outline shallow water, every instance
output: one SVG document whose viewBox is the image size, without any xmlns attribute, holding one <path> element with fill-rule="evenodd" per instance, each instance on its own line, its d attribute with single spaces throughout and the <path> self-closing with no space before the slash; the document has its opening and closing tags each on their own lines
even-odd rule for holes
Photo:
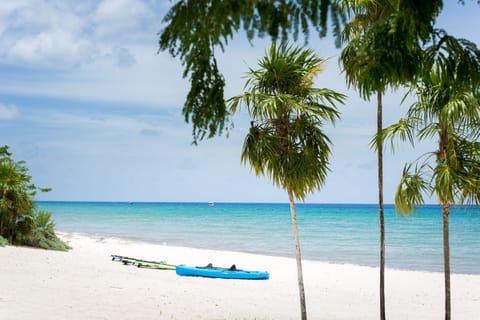
<svg viewBox="0 0 480 320">
<path fill-rule="evenodd" d="M 213 207 L 205 203 L 129 203 L 107 202 L 38 202 L 39 208 L 53 212 L 53 218 L 59 231 L 80 233 L 90 235 L 121 238 L 180 246 L 245 252 L 294 257 L 294 249 L 289 204 L 215 203 Z M 297 212 L 302 254 L 304 259 L 372 266 L 378 266 L 379 254 L 379 222 L 377 205 L 319 204 L 297 204 Z M 386 229 L 386 267 L 412 270 L 443 271 L 443 242 L 441 208 L 437 206 L 425 206 L 410 218 L 396 217 L 394 207 L 388 204 L 385 209 Z M 460 209 L 451 213 L 450 224 L 451 268 L 454 273 L 480 274 L 480 212 Z"/>
</svg>

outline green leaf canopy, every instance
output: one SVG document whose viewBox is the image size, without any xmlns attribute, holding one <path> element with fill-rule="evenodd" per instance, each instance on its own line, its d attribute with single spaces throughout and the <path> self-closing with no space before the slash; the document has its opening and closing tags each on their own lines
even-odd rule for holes
<svg viewBox="0 0 480 320">
<path fill-rule="evenodd" d="M 353 1 L 343 1 L 344 5 L 354 16 L 343 32 L 343 41 L 348 43 L 343 50 L 340 59 L 346 74 L 347 83 L 357 88 L 362 98 L 367 99 L 375 92 L 383 94 L 389 86 L 396 87 L 415 79 L 421 69 L 423 56 L 422 43 L 429 40 L 433 30 L 433 24 L 443 5 L 443 0 L 420 1 L 388 0 L 377 0 Z"/>
<path fill-rule="evenodd" d="M 239 31 L 243 30 L 249 40 L 258 37 L 268 36 L 275 40 L 279 38 L 286 40 L 290 33 L 296 41 L 300 32 L 307 38 L 311 28 L 315 29 L 321 36 L 326 36 L 328 12 L 333 25 L 333 31 L 339 41 L 341 26 L 346 19 L 337 1 L 327 0 L 306 1 L 302 0 L 270 1 L 260 0 L 247 1 L 227 0 L 184 0 L 176 2 L 164 17 L 163 22 L 166 26 L 159 34 L 159 50 L 163 51 L 167 50 L 172 56 L 180 58 L 184 67 L 184 77 L 189 77 L 191 86 L 183 108 L 183 113 L 186 121 L 193 123 L 193 135 L 194 143 L 206 137 L 212 137 L 228 129 L 230 122 L 229 114 L 226 110 L 224 95 L 225 79 L 218 69 L 215 54 L 216 47 L 223 50 L 229 39 L 233 38 Z"/>
<path fill-rule="evenodd" d="M 240 104 L 244 104 L 253 118 L 249 132 L 245 140 L 242 152 L 242 163 L 249 163 L 257 175 L 266 175 L 278 186 L 287 190 L 291 189 L 296 198 L 303 200 L 307 194 L 321 187 L 325 182 L 328 170 L 328 162 L 330 154 L 330 141 L 321 129 L 325 120 L 333 123 L 339 116 L 335 104 L 342 104 L 345 99 L 344 95 L 325 88 L 313 88 L 313 78 L 322 68 L 323 60 L 309 49 L 295 48 L 283 43 L 278 46 L 273 44 L 264 58 L 260 60 L 258 70 L 250 70 L 245 93 L 227 100 L 233 113 L 237 110 Z"/>
</svg>

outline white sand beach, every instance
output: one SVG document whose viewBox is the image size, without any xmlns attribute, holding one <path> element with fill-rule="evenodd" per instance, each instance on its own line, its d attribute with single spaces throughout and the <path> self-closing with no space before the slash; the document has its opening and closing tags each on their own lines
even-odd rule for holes
<svg viewBox="0 0 480 320">
<path fill-rule="evenodd" d="M 68 252 L 59 252 L 11 246 L 0 248 L 0 320 L 63 319 L 269 319 L 299 319 L 299 311 L 295 259 L 229 252 L 194 249 L 125 241 L 117 239 L 91 238 L 74 234 L 59 234 L 73 248 Z M 327 264 L 315 261 L 303 261 L 308 315 L 310 319 L 378 319 L 378 269 L 360 266 Z M 387 318 L 392 319 L 443 319 L 443 273 L 414 272 L 386 269 L 386 296 Z M 115 254 L 151 260 L 164 260 L 172 264 L 179 264 L 229 266 L 234 263 L 238 268 L 256 270 L 269 271 L 271 279 L 263 281 L 213 279 L 177 276 L 174 271 L 138 268 L 111 261 L 110 254 Z M 453 274 L 452 279 L 452 301 L 453 319 L 477 320 L 480 310 L 480 275 L 465 275 Z"/>
</svg>

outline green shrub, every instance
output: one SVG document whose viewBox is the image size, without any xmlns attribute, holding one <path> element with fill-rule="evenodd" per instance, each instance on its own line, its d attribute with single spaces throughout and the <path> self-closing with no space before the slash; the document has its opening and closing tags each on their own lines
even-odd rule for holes
<svg viewBox="0 0 480 320">
<path fill-rule="evenodd" d="M 12 154 L 9 150 L 9 146 L 5 145 L 0 147 L 0 235 L 8 240 L 9 243 L 16 244 L 24 244 L 38 246 L 44 246 L 58 248 L 65 248 L 66 245 L 55 236 L 53 222 L 50 222 L 51 214 L 43 213 L 36 214 L 36 207 L 33 198 L 38 191 L 47 192 L 51 190 L 48 188 L 39 188 L 32 183 L 25 161 L 16 161 L 12 158 Z"/>
<path fill-rule="evenodd" d="M 39 211 L 33 215 L 33 227 L 30 233 L 24 234 L 18 234 L 18 242 L 23 245 L 26 245 L 45 249 L 54 250 L 58 250 L 65 251 L 71 249 L 68 245 L 56 236 L 54 229 L 55 229 L 55 223 L 51 219 L 52 212 L 43 211 Z"/>
<path fill-rule="evenodd" d="M 25 213 L 21 218 L 17 220 L 16 227 L 16 232 L 22 234 L 27 234 L 31 233 L 35 226 L 35 214 L 34 210 L 29 212 Z"/>
<path fill-rule="evenodd" d="M 51 236 L 47 236 L 41 232 L 35 231 L 34 233 L 27 235 L 19 235 L 19 244 L 30 246 L 50 250 L 68 251 L 71 248 L 64 242 L 55 235 Z"/>
<path fill-rule="evenodd" d="M 4 246 L 8 245 L 8 241 L 1 236 L 0 237 L 0 247 L 4 247 Z"/>
</svg>

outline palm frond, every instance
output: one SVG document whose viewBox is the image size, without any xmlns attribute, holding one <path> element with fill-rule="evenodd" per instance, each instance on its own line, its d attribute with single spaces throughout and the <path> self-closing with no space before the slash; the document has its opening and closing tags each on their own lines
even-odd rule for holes
<svg viewBox="0 0 480 320">
<path fill-rule="evenodd" d="M 412 118 L 403 118 L 397 123 L 385 128 L 374 136 L 370 143 L 370 147 L 375 150 L 377 150 L 379 143 L 380 138 L 382 142 L 386 140 L 390 141 L 390 148 L 394 153 L 395 149 L 395 139 L 398 139 L 402 142 L 409 142 L 413 147 L 414 143 L 415 131 L 418 119 Z"/>
<path fill-rule="evenodd" d="M 455 142 L 455 158 L 456 162 L 455 166 L 456 170 L 456 182 L 455 187 L 459 196 L 459 204 L 479 206 L 480 202 L 480 142 L 476 141 L 469 141 L 463 138 L 458 138 Z"/>
<path fill-rule="evenodd" d="M 245 87 L 247 92 L 227 100 L 231 113 L 236 112 L 241 105 L 245 106 L 252 118 L 251 126 L 242 149 L 242 164 L 249 164 L 257 175 L 267 176 L 275 185 L 290 191 L 298 199 L 304 199 L 308 193 L 320 188 L 324 184 L 328 171 L 328 162 L 330 154 L 330 141 L 322 130 L 323 121 L 333 123 L 340 115 L 337 109 L 337 104 L 343 104 L 346 96 L 332 90 L 313 88 L 313 78 L 322 70 L 324 60 L 317 56 L 312 50 L 291 46 L 285 43 L 278 45 L 274 43 L 259 62 L 259 69 L 250 70 Z"/>
<path fill-rule="evenodd" d="M 432 179 L 434 183 L 433 188 L 437 196 L 440 203 L 455 203 L 455 195 L 454 188 L 456 175 L 454 170 L 449 166 L 447 162 L 438 163 L 433 172 L 433 179 Z"/>
<path fill-rule="evenodd" d="M 412 169 L 412 164 L 405 165 L 403 170 L 401 179 L 395 194 L 395 204 L 397 216 L 399 212 L 402 216 L 409 216 L 412 212 L 417 213 L 417 207 L 424 204 L 424 193 L 429 192 L 430 190 L 430 185 L 428 180 L 425 176 L 425 172 L 428 167 L 428 163 L 424 163 L 420 166 L 416 166 Z"/>
</svg>

